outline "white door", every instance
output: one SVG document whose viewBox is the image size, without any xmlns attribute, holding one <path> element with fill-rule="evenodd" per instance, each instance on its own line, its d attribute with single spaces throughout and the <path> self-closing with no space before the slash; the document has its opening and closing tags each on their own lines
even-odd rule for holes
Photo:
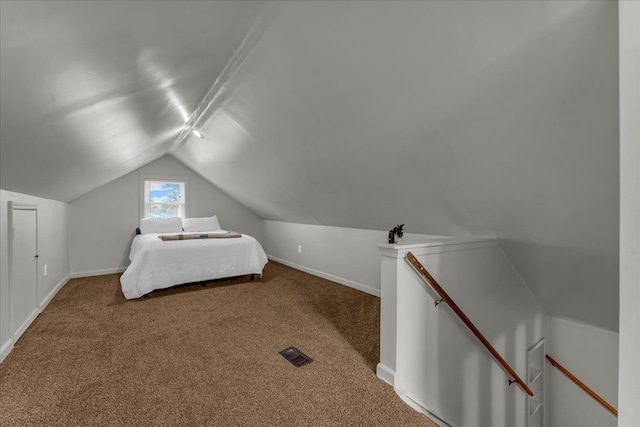
<svg viewBox="0 0 640 427">
<path fill-rule="evenodd" d="M 19 337 L 36 315 L 38 310 L 37 297 L 37 209 L 13 209 L 12 213 L 13 231 L 10 298 L 12 322 L 12 330 L 15 340 Z"/>
</svg>

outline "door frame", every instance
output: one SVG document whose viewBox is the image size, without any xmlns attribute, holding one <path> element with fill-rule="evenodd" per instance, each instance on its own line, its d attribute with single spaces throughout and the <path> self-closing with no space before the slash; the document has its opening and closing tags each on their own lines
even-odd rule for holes
<svg viewBox="0 0 640 427">
<path fill-rule="evenodd" d="M 8 203 L 8 236 L 9 250 L 8 265 L 9 287 L 8 291 L 9 309 L 9 327 L 11 335 L 11 339 L 14 344 L 23 332 L 17 333 L 14 323 L 14 310 L 12 302 L 12 295 L 14 268 L 13 264 L 14 254 L 14 210 L 31 210 L 35 211 L 36 217 L 36 256 L 39 256 L 39 209 L 38 205 L 34 204 L 17 203 L 10 201 Z M 40 312 L 40 286 L 38 278 L 39 274 L 39 258 L 36 258 L 36 302 L 36 317 Z M 30 320 L 27 324 L 31 324 Z"/>
</svg>

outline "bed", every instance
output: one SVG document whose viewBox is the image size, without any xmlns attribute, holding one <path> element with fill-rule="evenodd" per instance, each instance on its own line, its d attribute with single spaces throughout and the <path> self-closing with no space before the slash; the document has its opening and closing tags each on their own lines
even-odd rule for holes
<svg viewBox="0 0 640 427">
<path fill-rule="evenodd" d="M 180 229 L 176 224 L 171 227 L 145 227 L 142 219 L 140 228 L 142 232 L 134 237 L 129 257 L 131 263 L 120 279 L 123 295 L 128 299 L 140 298 L 154 290 L 166 288 L 181 284 L 239 276 L 261 274 L 268 260 L 263 248 L 256 239 L 248 235 L 240 234 L 236 237 L 229 235 L 227 231 L 203 222 L 195 227 L 188 227 L 189 221 L 185 219 L 183 231 L 181 218 Z"/>
</svg>

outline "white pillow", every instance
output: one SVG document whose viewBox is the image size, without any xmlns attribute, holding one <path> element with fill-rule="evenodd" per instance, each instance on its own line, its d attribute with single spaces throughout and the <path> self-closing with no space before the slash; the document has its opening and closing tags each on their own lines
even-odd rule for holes
<svg viewBox="0 0 640 427">
<path fill-rule="evenodd" d="M 140 230 L 141 234 L 158 233 L 171 233 L 182 232 L 183 223 L 182 222 L 182 218 L 178 217 L 173 217 L 169 218 L 144 218 L 140 220 Z"/>
<path fill-rule="evenodd" d="M 184 232 L 197 232 L 212 231 L 216 231 L 221 229 L 219 222 L 216 215 L 211 217 L 201 218 L 184 218 Z"/>
</svg>

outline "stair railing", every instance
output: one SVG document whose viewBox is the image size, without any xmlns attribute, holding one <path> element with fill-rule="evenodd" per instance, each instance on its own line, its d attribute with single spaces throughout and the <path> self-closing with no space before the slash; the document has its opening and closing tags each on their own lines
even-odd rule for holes
<svg viewBox="0 0 640 427">
<path fill-rule="evenodd" d="M 615 408 L 576 377 L 569 371 L 550 356 L 547 353 L 546 358 L 551 364 L 553 366 L 557 368 L 593 398 L 596 400 L 617 417 L 618 413 L 617 409 Z"/>
<path fill-rule="evenodd" d="M 405 257 L 414 268 L 426 282 L 441 298 L 434 301 L 436 306 L 443 302 L 447 304 L 458 316 L 480 341 L 491 354 L 494 358 L 509 374 L 514 379 L 509 379 L 509 385 L 516 383 L 530 396 L 534 395 L 533 391 L 526 384 L 517 374 L 509 364 L 483 335 L 466 315 L 410 251 Z"/>
</svg>

